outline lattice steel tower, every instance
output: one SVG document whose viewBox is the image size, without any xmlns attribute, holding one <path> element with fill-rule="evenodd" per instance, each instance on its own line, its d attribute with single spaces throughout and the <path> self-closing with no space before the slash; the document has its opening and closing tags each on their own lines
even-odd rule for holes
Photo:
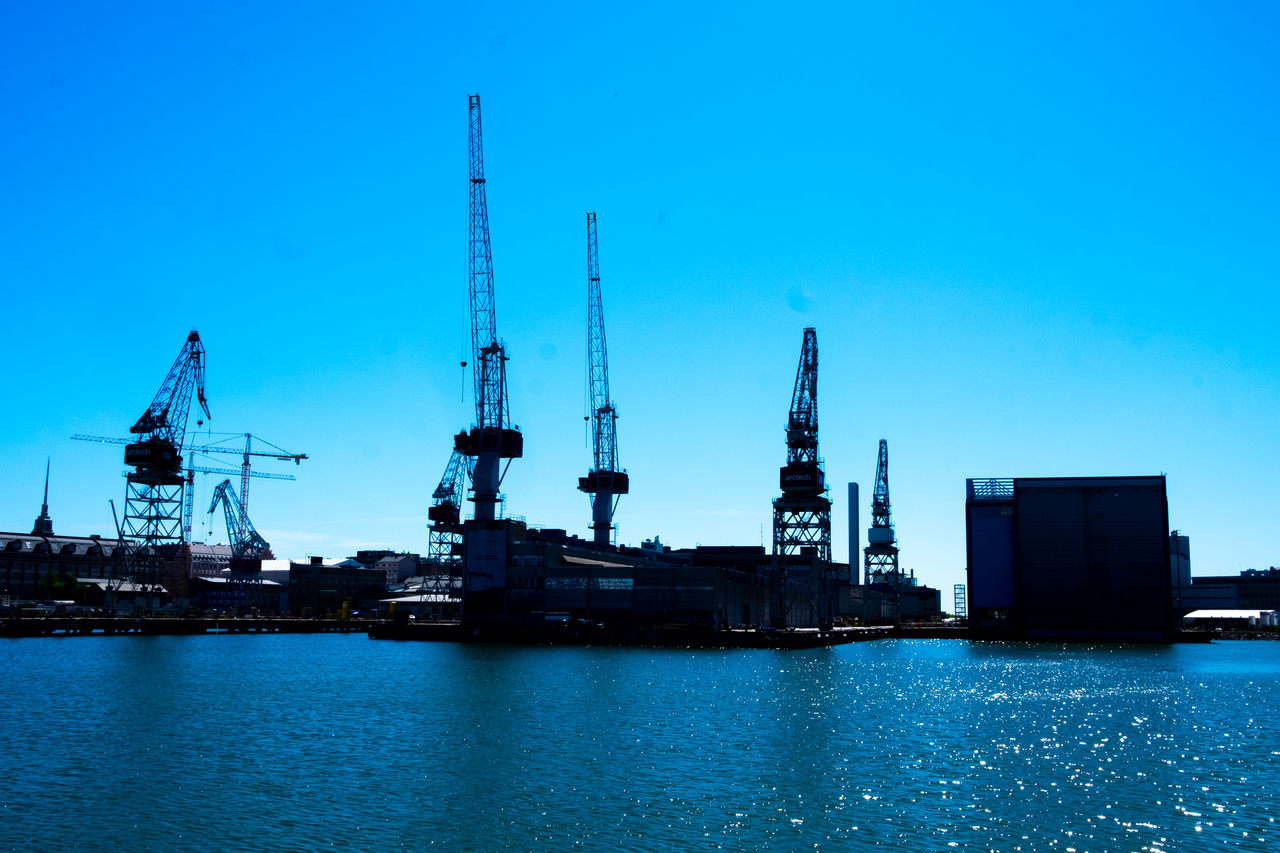
<svg viewBox="0 0 1280 853">
<path fill-rule="evenodd" d="M 493 520 L 501 497 L 499 490 L 505 469 L 499 472 L 501 460 L 522 457 L 523 439 L 518 427 L 509 426 L 505 364 L 507 360 L 504 344 L 499 340 L 496 327 L 496 310 L 483 164 L 480 95 L 469 95 L 469 284 L 476 421 L 470 430 L 455 435 L 455 449 L 465 456 L 475 458 L 472 480 L 472 498 L 476 520 Z"/>
<path fill-rule="evenodd" d="M 152 402 L 129 431 L 139 438 L 125 447 L 124 462 L 135 469 L 127 474 L 126 506 L 123 521 L 123 536 L 154 552 L 165 546 L 179 546 L 184 543 L 182 516 L 184 480 L 181 455 L 193 389 L 206 418 L 210 413 L 204 394 L 204 348 L 196 331 L 192 331 Z"/>
<path fill-rule="evenodd" d="M 457 566 L 460 562 L 463 539 L 463 528 L 461 506 L 475 463 L 475 458 L 464 455 L 455 449 L 452 454 L 440 481 L 433 493 L 433 503 L 428 510 L 429 527 L 428 558 L 437 568 L 440 573 L 455 574 Z"/>
<path fill-rule="evenodd" d="M 587 352 L 589 421 L 592 425 L 593 447 L 593 466 L 586 477 L 579 478 L 579 490 L 593 495 L 593 519 L 591 527 L 596 545 L 609 545 L 613 528 L 612 519 L 618 496 L 629 493 L 629 476 L 618 468 L 616 433 L 617 414 L 609 393 L 607 358 L 598 257 L 596 213 L 587 212 Z"/>
</svg>

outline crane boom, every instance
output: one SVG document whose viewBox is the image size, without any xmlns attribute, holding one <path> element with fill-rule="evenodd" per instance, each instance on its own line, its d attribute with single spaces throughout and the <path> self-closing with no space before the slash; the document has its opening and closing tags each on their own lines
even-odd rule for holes
<svg viewBox="0 0 1280 853">
<path fill-rule="evenodd" d="M 816 465 L 818 460 L 818 425 L 817 392 L 818 354 L 815 328 L 806 328 L 803 339 L 801 357 L 798 365 L 787 429 L 788 463 L 802 463 Z"/>
<path fill-rule="evenodd" d="M 505 396 L 500 374 L 485 363 L 501 354 L 496 325 L 496 306 L 483 160 L 481 113 L 479 94 L 469 97 L 469 174 L 469 302 L 472 321 L 472 350 L 475 363 L 474 379 L 478 426 L 501 426 L 505 419 Z"/>
<path fill-rule="evenodd" d="M 181 447 L 186 427 L 193 388 L 206 417 L 210 416 L 204 392 L 204 361 L 205 351 L 197 332 L 192 330 L 186 342 L 150 405 L 130 429 L 131 433 L 144 436 L 144 440 L 163 438 L 176 447 Z"/>
<path fill-rule="evenodd" d="M 872 503 L 872 527 L 887 528 L 892 528 L 888 473 L 888 456 L 887 443 L 886 439 L 881 439 L 879 445 L 877 468 Z"/>
</svg>

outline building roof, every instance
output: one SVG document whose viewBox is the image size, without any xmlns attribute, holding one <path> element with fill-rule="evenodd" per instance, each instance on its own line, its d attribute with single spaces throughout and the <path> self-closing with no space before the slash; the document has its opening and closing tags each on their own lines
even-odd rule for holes
<svg viewBox="0 0 1280 853">
<path fill-rule="evenodd" d="M 72 554 L 85 554 L 94 546 L 100 547 L 103 556 L 108 556 L 113 553 L 118 540 L 93 537 L 54 535 L 43 536 L 27 533 L 0 532 L 0 551 L 15 552 L 34 552 L 40 544 L 47 544 L 50 552 Z M 67 550 L 67 546 L 72 546 L 74 550 Z"/>
<path fill-rule="evenodd" d="M 428 594 L 424 593 L 414 595 L 383 599 L 379 599 L 379 603 L 392 603 L 415 604 L 438 603 L 442 604 L 457 603 L 459 599 L 447 595 L 439 594 Z"/>
<path fill-rule="evenodd" d="M 562 558 L 566 564 L 588 566 L 616 568 L 621 568 L 630 567 L 631 564 L 606 561 L 598 558 L 587 558 L 564 554 Z"/>
<path fill-rule="evenodd" d="M 1183 618 L 1190 619 L 1237 619 L 1260 618 L 1263 614 L 1275 612 L 1270 610 L 1242 609 L 1207 609 L 1194 611 L 1188 614 Z"/>
<path fill-rule="evenodd" d="M 233 582 L 232 578 L 227 575 L 221 575 L 217 576 L 198 576 L 190 579 L 192 583 L 228 584 Z M 257 581 L 264 586 L 269 586 L 279 587 L 284 586 L 277 582 L 263 578 Z M 237 578 L 235 582 L 243 582 L 243 578 Z"/>
</svg>

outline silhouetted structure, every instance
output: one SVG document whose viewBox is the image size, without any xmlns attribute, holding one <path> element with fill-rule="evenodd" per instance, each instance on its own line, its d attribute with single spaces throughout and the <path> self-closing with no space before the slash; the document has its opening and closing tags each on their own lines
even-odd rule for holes
<svg viewBox="0 0 1280 853">
<path fill-rule="evenodd" d="M 1168 640 L 1175 629 L 1171 597 L 1168 513 L 1164 476 L 1136 477 L 969 479 L 966 506 L 969 624 L 974 635 L 987 637 Z"/>
<path fill-rule="evenodd" d="M 831 502 L 826 495 L 825 474 L 819 452 L 818 413 L 817 405 L 818 349 L 815 328 L 804 329 L 801 351 L 786 428 L 787 463 L 780 469 L 781 496 L 773 500 L 773 598 L 771 610 L 774 626 L 827 626 L 833 623 L 838 597 L 831 562 Z"/>
<path fill-rule="evenodd" d="M 592 495 L 592 528 L 596 545 L 610 545 L 613 528 L 612 518 L 616 507 L 616 496 L 629 493 L 629 476 L 618 468 L 616 429 L 617 412 L 609 394 L 607 354 L 597 247 L 596 213 L 587 212 L 587 261 L 588 315 L 587 319 L 588 419 L 591 423 L 593 442 L 593 464 L 586 477 L 579 478 L 579 490 Z"/>
<path fill-rule="evenodd" d="M 210 413 L 204 393 L 204 349 L 197 332 L 192 330 L 164 381 L 149 406 L 130 429 L 138 439 L 125 447 L 124 462 L 135 469 L 127 474 L 126 506 L 123 519 L 123 535 L 126 540 L 137 540 L 147 551 L 174 550 L 184 542 L 182 527 L 183 480 L 181 456 L 192 394 L 196 396 L 206 418 Z"/>
<path fill-rule="evenodd" d="M 884 584 L 896 590 L 903 584 L 899 564 L 899 550 L 892 521 L 889 486 L 887 440 L 881 439 L 879 443 L 877 467 L 871 509 L 872 523 L 868 531 L 868 544 L 865 550 L 864 583 L 868 585 Z"/>
<path fill-rule="evenodd" d="M 458 567 L 461 563 L 463 539 L 462 506 L 467 486 L 474 468 L 475 458 L 461 453 L 455 447 L 441 479 L 433 493 L 433 502 L 428 511 L 428 560 L 437 566 L 436 576 L 459 576 Z M 446 584 L 444 593 L 450 589 L 452 585 Z"/>
<path fill-rule="evenodd" d="M 483 160 L 480 95 L 471 95 L 469 101 L 469 283 L 476 423 L 470 430 L 455 435 L 455 449 L 465 456 L 475 457 L 472 479 L 472 499 L 475 504 L 475 518 L 483 522 L 497 517 L 496 505 L 502 500 L 499 491 L 505 470 L 499 471 L 501 461 L 522 457 L 523 439 L 519 430 L 510 426 L 505 367 L 507 359 L 504 345 L 499 339 L 496 326 L 496 308 Z"/>
<path fill-rule="evenodd" d="M 47 458 L 43 501 L 40 515 L 35 520 L 32 532 L 32 536 L 52 536 L 54 533 L 52 520 L 49 514 L 48 507 L 49 461 Z"/>
<path fill-rule="evenodd" d="M 1246 570 L 1237 575 L 1219 575 L 1193 578 L 1193 591 L 1206 588 L 1213 588 L 1234 591 L 1234 607 L 1239 609 L 1280 610 L 1280 568 L 1270 567 L 1266 569 L 1256 569 Z"/>
<path fill-rule="evenodd" d="M 269 544 L 255 529 L 236 496 L 230 479 L 226 479 L 216 487 L 209 509 L 210 515 L 214 514 L 220 503 L 223 507 L 225 521 L 234 558 L 273 559 Z"/>
<path fill-rule="evenodd" d="M 320 558 L 314 557 L 307 563 L 290 563 L 288 605 L 294 615 L 310 615 L 318 617 L 328 614 L 342 612 L 345 605 L 352 609 L 376 609 L 386 590 L 386 573 L 381 570 L 348 563 L 327 564 Z"/>
</svg>

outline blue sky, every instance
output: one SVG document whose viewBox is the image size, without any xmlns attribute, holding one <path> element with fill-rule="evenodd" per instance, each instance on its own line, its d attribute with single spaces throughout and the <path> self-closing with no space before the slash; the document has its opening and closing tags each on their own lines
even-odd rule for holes
<svg viewBox="0 0 1280 853">
<path fill-rule="evenodd" d="M 123 503 L 120 449 L 70 441 L 72 433 L 123 435 L 149 401 L 192 327 L 205 339 L 213 430 L 252 433 L 312 458 L 299 467 L 263 464 L 298 481 L 254 483 L 249 514 L 282 557 L 344 556 L 365 545 L 425 550 L 425 512 L 457 431 L 474 417 L 459 366 L 467 345 L 466 94 L 481 93 L 499 331 L 508 343 L 511 410 L 527 444 L 504 483 L 509 513 L 586 535 L 591 511 L 575 480 L 585 472 L 585 210 L 597 210 L 612 391 L 619 410 L 619 455 L 633 482 L 615 517 L 623 543 L 658 535 L 672 546 L 766 542 L 803 327 L 819 331 L 821 449 L 833 488 L 835 557 L 847 558 L 846 482 L 872 483 L 878 439 L 889 440 L 892 504 L 905 566 L 944 591 L 963 579 L 965 477 L 1167 473 L 1171 525 L 1190 535 L 1196 575 L 1280 563 L 1276 496 L 1280 379 L 1276 11 L 1270 4 L 775 4 L 505 5 L 50 3 L 0 8 L 0 270 L 8 299 L 0 356 L 6 378 L 0 440 L 9 473 L 0 494 L 0 529 L 26 530 L 38 511 L 45 456 L 52 457 L 51 513 L 59 533 L 110 533 L 108 498 Z M 201 511 L 217 482 L 198 484 Z"/>
</svg>

